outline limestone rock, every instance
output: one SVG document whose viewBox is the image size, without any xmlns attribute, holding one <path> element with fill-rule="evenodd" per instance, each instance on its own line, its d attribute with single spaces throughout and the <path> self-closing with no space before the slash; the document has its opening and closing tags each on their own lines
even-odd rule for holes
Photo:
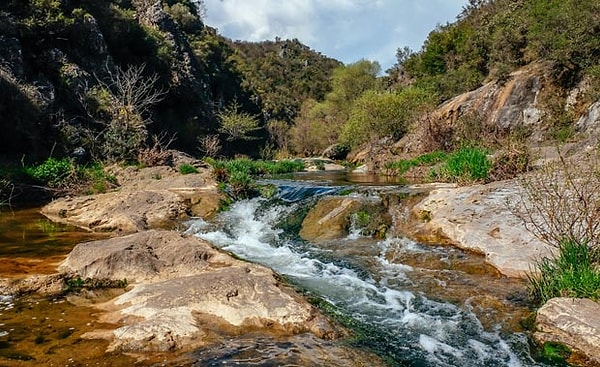
<svg viewBox="0 0 600 367">
<path fill-rule="evenodd" d="M 165 166 L 140 169 L 133 167 L 117 170 L 114 174 L 123 185 L 117 190 L 112 192 L 84 197 L 58 199 L 45 206 L 41 212 L 51 220 L 69 224 L 97 232 L 113 232 L 131 233 L 148 229 L 173 227 L 178 220 L 192 216 L 208 216 L 218 209 L 220 196 L 216 186 L 209 177 L 208 170 L 204 170 L 199 174 L 180 175 L 175 168 Z"/>
<path fill-rule="evenodd" d="M 375 197 L 332 197 L 322 198 L 309 212 L 303 222 L 300 236 L 305 239 L 314 242 L 320 242 L 343 237 L 348 234 L 348 230 L 352 223 L 352 215 L 362 211 L 368 215 L 369 222 L 363 224 L 366 231 L 372 233 L 377 231 L 381 226 L 387 227 L 391 221 L 382 205 L 381 200 Z"/>
<path fill-rule="evenodd" d="M 588 299 L 560 298 L 553 298 L 538 310 L 536 322 L 538 330 L 533 334 L 536 341 L 541 344 L 548 342 L 559 343 L 568 346 L 575 355 L 574 359 L 584 360 L 584 366 L 600 366 L 600 304 Z"/>
<path fill-rule="evenodd" d="M 214 328 L 237 331 L 260 329 L 266 332 L 292 334 L 310 331 L 321 337 L 335 336 L 336 332 L 314 307 L 278 281 L 274 273 L 268 268 L 234 259 L 201 240 L 194 237 L 186 237 L 174 231 L 147 231 L 126 236 L 81 244 L 76 247 L 58 269 L 62 272 L 71 275 L 76 274 L 84 278 L 119 280 L 124 278 L 133 283 L 133 288 L 117 298 L 101 306 L 106 312 L 100 321 L 123 324 L 111 334 L 110 350 L 131 351 L 161 351 L 184 348 L 201 345 L 207 329 Z M 90 339 L 107 333 L 87 335 Z"/>
<path fill-rule="evenodd" d="M 502 274 L 512 277 L 521 277 L 533 269 L 534 260 L 550 254 L 551 248 L 533 236 L 507 207 L 507 200 L 514 200 L 519 194 L 516 181 L 502 181 L 489 184 L 455 188 L 442 188 L 435 190 L 412 208 L 412 215 L 420 221 L 412 230 L 414 236 L 430 241 L 449 242 L 461 248 L 483 254 L 487 262 L 499 270 Z"/>
</svg>

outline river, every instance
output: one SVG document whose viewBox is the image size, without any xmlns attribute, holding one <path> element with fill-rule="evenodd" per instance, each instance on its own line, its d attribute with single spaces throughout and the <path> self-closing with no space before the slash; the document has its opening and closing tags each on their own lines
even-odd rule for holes
<svg viewBox="0 0 600 367">
<path fill-rule="evenodd" d="M 399 188 L 388 183 L 338 173 L 305 175 L 299 178 L 265 181 L 276 186 L 279 192 L 271 199 L 258 198 L 236 202 L 229 209 L 209 221 L 194 219 L 185 223 L 186 231 L 242 258 L 274 269 L 332 318 L 352 330 L 352 336 L 341 343 L 356 350 L 377 354 L 389 366 L 550 366 L 538 358 L 520 323 L 532 312 L 526 301 L 525 282 L 499 276 L 481 257 L 452 247 L 416 243 L 397 233 L 380 240 L 361 235 L 359 229 L 351 227 L 347 237 L 315 244 L 298 236 L 299 222 L 319 197 L 341 193 L 377 201 L 381 191 L 389 192 Z M 124 355 L 103 353 L 106 343 L 79 338 L 86 332 L 111 325 L 99 325 L 91 305 L 116 295 L 109 290 L 52 299 L 0 297 L 0 365 L 83 365 L 126 366 L 141 362 Z M 220 336 L 213 345 L 184 356 L 157 354 L 146 358 L 144 365 L 245 366 L 274 366 L 331 365 L 319 357 L 319 349 L 329 349 L 329 359 L 336 344 L 305 335 L 279 339 L 253 335 Z M 94 237 L 71 228 L 55 225 L 45 220 L 33 209 L 14 214 L 0 213 L 0 252 L 2 277 L 11 277 L 31 273 L 51 273 L 57 263 L 76 243 Z M 304 359 L 294 356 L 301 349 Z"/>
</svg>

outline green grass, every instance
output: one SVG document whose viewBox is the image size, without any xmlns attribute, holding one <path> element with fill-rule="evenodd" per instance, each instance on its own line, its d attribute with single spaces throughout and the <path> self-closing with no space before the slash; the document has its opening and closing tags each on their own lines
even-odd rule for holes
<svg viewBox="0 0 600 367">
<path fill-rule="evenodd" d="M 182 175 L 193 174 L 198 173 L 198 170 L 193 166 L 189 164 L 183 164 L 179 166 L 179 171 Z"/>
<path fill-rule="evenodd" d="M 424 154 L 416 158 L 408 160 L 401 160 L 393 162 L 386 164 L 385 168 L 392 170 L 398 175 L 403 175 L 409 170 L 414 167 L 421 166 L 431 166 L 444 161 L 448 158 L 448 154 L 444 152 L 435 151 L 430 153 Z"/>
<path fill-rule="evenodd" d="M 236 199 L 245 199 L 266 192 L 255 185 L 254 177 L 262 175 L 272 175 L 283 174 L 301 171 L 305 168 L 304 162 L 297 160 L 268 161 L 258 160 L 253 160 L 245 158 L 230 160 L 219 160 L 209 159 L 205 160 L 213 167 L 213 174 L 217 182 L 226 184 L 221 186 L 224 191 L 228 192 Z"/>
<path fill-rule="evenodd" d="M 545 257 L 538 261 L 535 266 L 538 273 L 528 274 L 529 290 L 530 296 L 535 303 L 542 305 L 550 299 L 556 297 L 568 297 L 600 299 L 600 269 L 596 266 L 600 260 L 600 256 L 597 250 L 592 249 L 585 243 L 580 244 L 573 241 L 563 241 L 559 245 L 557 254 L 553 257 Z"/>
<path fill-rule="evenodd" d="M 459 149 L 448 156 L 441 167 L 437 170 L 433 172 L 434 177 L 453 182 L 466 182 L 483 181 L 488 179 L 491 167 L 491 163 L 487 157 L 487 151 L 473 146 L 464 146 Z"/>
<path fill-rule="evenodd" d="M 488 179 L 491 168 L 491 163 L 488 159 L 486 150 L 471 146 L 464 146 L 450 154 L 438 151 L 425 154 L 409 160 L 401 160 L 388 163 L 385 167 L 389 170 L 391 170 L 397 175 L 403 175 L 412 168 L 416 167 L 440 165 L 439 167 L 432 169 L 431 175 L 431 179 L 456 182 L 467 182 L 482 181 Z"/>
</svg>

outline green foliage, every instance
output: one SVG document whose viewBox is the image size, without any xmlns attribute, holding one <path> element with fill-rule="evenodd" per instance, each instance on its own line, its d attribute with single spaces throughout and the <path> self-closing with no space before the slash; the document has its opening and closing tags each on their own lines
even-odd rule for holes
<svg viewBox="0 0 600 367">
<path fill-rule="evenodd" d="M 365 91 L 381 89 L 377 77 L 380 67 L 378 63 L 362 60 L 349 65 L 337 67 L 333 72 L 331 83 L 332 89 L 325 97 L 324 102 L 318 102 L 314 100 L 306 100 L 302 106 L 301 110 L 290 131 L 292 147 L 295 153 L 307 156 L 321 153 L 327 147 L 338 142 L 340 132 L 349 119 L 355 102 Z"/>
<path fill-rule="evenodd" d="M 564 364 L 566 360 L 570 357 L 571 352 L 569 348 L 562 344 L 550 342 L 546 342 L 542 347 L 541 351 L 540 351 L 542 359 L 551 363 L 555 363 Z"/>
<path fill-rule="evenodd" d="M 463 147 L 449 155 L 442 166 L 434 173 L 437 177 L 445 180 L 463 182 L 469 182 L 485 180 L 488 178 L 491 166 L 491 163 L 487 157 L 487 153 L 485 150 L 471 146 L 463 146 Z"/>
<path fill-rule="evenodd" d="M 77 166 L 77 176 L 81 186 L 83 187 L 88 186 L 84 191 L 85 194 L 92 194 L 103 193 L 119 185 L 115 176 L 107 174 L 102 165 L 98 162 L 94 162 L 83 166 Z"/>
<path fill-rule="evenodd" d="M 183 164 L 179 166 L 179 171 L 182 175 L 193 174 L 198 173 L 198 170 L 193 165 L 187 164 Z"/>
<path fill-rule="evenodd" d="M 418 88 L 409 87 L 397 93 L 379 92 L 372 90 L 366 91 L 354 101 L 348 122 L 344 126 L 339 140 L 354 148 L 364 143 L 387 136 L 391 137 L 396 140 L 402 137 L 406 132 L 410 123 L 423 112 L 433 104 L 432 94 Z"/>
<path fill-rule="evenodd" d="M 258 43 L 244 42 L 236 42 L 231 46 L 237 51 L 232 59 L 243 75 L 243 86 L 262 101 L 262 113 L 270 119 L 285 121 L 288 125 L 295 119 L 303 102 L 308 99 L 322 100 L 330 90 L 330 80 L 333 69 L 341 65 L 338 61 L 324 56 L 298 41 L 297 39 L 287 40 L 276 39 L 275 41 L 267 41 Z"/>
<path fill-rule="evenodd" d="M 558 252 L 555 256 L 543 258 L 536 263 L 535 267 L 536 273 L 528 274 L 529 288 L 529 293 L 533 301 L 540 305 L 555 297 L 567 297 L 600 299 L 600 270 L 596 267 L 600 260 L 600 255 L 597 249 L 590 248 L 587 243 L 578 243 L 574 241 L 564 240 L 558 246 Z"/>
<path fill-rule="evenodd" d="M 421 50 L 416 53 L 399 50 L 397 64 L 391 69 L 394 83 L 401 84 L 408 79 L 415 85 L 437 93 L 442 101 L 455 95 L 475 88 L 490 76 L 503 81 L 512 70 L 538 59 L 550 61 L 553 66 L 555 80 L 562 85 L 571 86 L 581 78 L 583 71 L 595 64 L 600 52 L 600 30 L 597 26 L 600 3 L 594 0 L 532 0 L 528 1 L 495 0 L 474 2 L 465 8 L 456 22 L 440 26 L 430 33 Z"/>
<path fill-rule="evenodd" d="M 38 183 L 52 187 L 57 187 L 65 185 L 71 179 L 75 172 L 75 167 L 72 161 L 67 158 L 59 159 L 51 157 L 42 163 L 36 166 L 26 167 L 25 172 L 28 175 Z"/>
<path fill-rule="evenodd" d="M 269 174 L 273 175 L 300 171 L 305 168 L 304 163 L 300 160 L 263 161 L 242 158 L 228 161 L 209 159 L 205 159 L 213 168 L 213 174 L 217 182 L 228 185 L 223 185 L 224 192 L 227 192 L 227 186 L 234 199 L 245 199 L 253 196 L 259 193 L 265 196 L 269 196 L 269 193 L 274 194 L 269 186 L 263 187 L 258 187 L 255 182 L 253 176 Z"/>
<path fill-rule="evenodd" d="M 223 109 L 218 115 L 220 122 L 219 132 L 227 135 L 227 141 L 246 140 L 253 140 L 257 138 L 251 135 L 260 128 L 258 117 L 246 112 L 240 111 L 240 106 L 235 100 L 231 105 Z"/>
<path fill-rule="evenodd" d="M 232 195 L 236 199 L 246 199 L 253 196 L 256 191 L 254 181 L 250 174 L 242 171 L 236 171 L 231 173 L 229 177 L 229 185 Z"/>
</svg>

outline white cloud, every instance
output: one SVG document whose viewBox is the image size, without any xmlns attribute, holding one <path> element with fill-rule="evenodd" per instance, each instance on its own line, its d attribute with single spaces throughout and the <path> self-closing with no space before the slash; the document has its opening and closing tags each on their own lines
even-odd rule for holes
<svg viewBox="0 0 600 367">
<path fill-rule="evenodd" d="M 310 47 L 326 55 L 348 63 L 364 58 L 380 62 L 385 70 L 394 63 L 396 48 L 406 46 L 419 50 L 428 33 L 438 25 L 454 20 L 467 0 L 205 0 L 208 11 L 206 23 L 219 29 L 221 34 L 232 39 L 253 41 L 272 40 L 276 37 L 287 38 L 296 38 Z"/>
</svg>

